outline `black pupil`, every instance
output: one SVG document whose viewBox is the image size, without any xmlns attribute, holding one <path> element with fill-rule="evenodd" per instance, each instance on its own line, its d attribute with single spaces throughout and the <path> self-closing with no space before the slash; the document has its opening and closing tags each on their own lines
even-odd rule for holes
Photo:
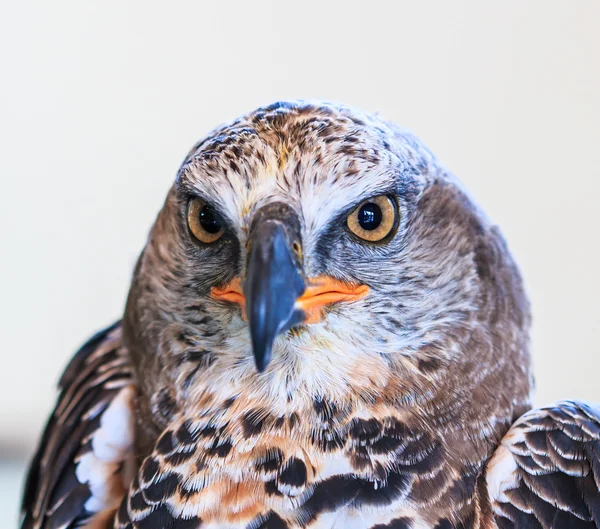
<svg viewBox="0 0 600 529">
<path fill-rule="evenodd" d="M 371 231 L 376 229 L 381 224 L 382 218 L 382 213 L 381 209 L 377 204 L 373 203 L 365 203 L 360 209 L 358 213 L 358 222 L 361 227 L 365 230 Z"/>
<path fill-rule="evenodd" d="M 203 229 L 210 234 L 214 234 L 220 231 L 222 227 L 220 221 L 212 210 L 208 206 L 204 206 L 200 213 L 199 217 L 200 223 Z"/>
</svg>

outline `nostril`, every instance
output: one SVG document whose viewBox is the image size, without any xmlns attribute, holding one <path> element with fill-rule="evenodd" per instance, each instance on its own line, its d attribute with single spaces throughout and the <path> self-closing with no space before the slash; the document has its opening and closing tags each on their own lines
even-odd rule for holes
<svg viewBox="0 0 600 529">
<path fill-rule="evenodd" d="M 300 259 L 302 259 L 302 248 L 299 242 L 298 241 L 294 241 L 292 244 L 292 248 L 294 252 L 298 257 Z"/>
</svg>

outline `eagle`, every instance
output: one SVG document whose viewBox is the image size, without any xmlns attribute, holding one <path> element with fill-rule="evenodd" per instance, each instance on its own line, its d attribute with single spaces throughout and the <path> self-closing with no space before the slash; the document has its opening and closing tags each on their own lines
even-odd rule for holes
<svg viewBox="0 0 600 529">
<path fill-rule="evenodd" d="M 600 406 L 569 400 L 532 410 L 533 375 L 529 350 L 530 309 L 520 273 L 497 226 L 486 217 L 459 182 L 416 137 L 378 116 L 333 103 L 293 101 L 262 107 L 216 130 L 194 146 L 181 165 L 136 266 L 122 320 L 92 337 L 73 357 L 59 382 L 60 394 L 31 464 L 22 502 L 21 528 L 216 529 L 590 529 L 600 527 Z"/>
</svg>

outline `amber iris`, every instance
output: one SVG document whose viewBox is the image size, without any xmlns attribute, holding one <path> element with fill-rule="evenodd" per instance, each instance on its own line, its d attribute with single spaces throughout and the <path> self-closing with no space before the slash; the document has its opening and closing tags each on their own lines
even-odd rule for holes
<svg viewBox="0 0 600 529">
<path fill-rule="evenodd" d="M 349 230 L 360 239 L 371 242 L 378 242 L 388 237 L 397 226 L 397 209 L 393 201 L 389 196 L 381 195 L 369 199 L 361 203 L 347 218 L 347 225 Z"/>
<path fill-rule="evenodd" d="M 191 200 L 188 206 L 187 219 L 189 228 L 193 236 L 199 241 L 206 244 L 212 243 L 219 239 L 223 233 L 223 225 L 220 218 L 213 208 L 200 198 L 196 198 Z"/>
</svg>

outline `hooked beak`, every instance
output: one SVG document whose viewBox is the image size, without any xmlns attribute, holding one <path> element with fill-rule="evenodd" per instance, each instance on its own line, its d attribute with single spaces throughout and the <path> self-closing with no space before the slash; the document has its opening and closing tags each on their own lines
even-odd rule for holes
<svg viewBox="0 0 600 529">
<path fill-rule="evenodd" d="M 323 309 L 334 302 L 358 300 L 365 296 L 369 290 L 366 285 L 353 285 L 325 276 L 305 280 L 302 266 L 299 221 L 295 213 L 286 204 L 272 204 L 261 209 L 257 214 L 250 230 L 247 271 L 244 284 L 237 277 L 225 286 L 211 288 L 211 294 L 214 299 L 236 303 L 242 308 L 242 317 L 248 321 L 257 371 L 263 372 L 271 359 L 273 343 L 278 336 L 296 325 L 315 323 L 321 320 Z"/>
</svg>

